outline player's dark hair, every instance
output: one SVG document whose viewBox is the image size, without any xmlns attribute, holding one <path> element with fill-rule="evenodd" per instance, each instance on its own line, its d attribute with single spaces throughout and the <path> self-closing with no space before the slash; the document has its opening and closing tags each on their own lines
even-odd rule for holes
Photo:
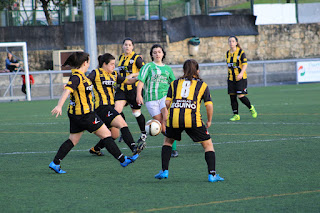
<svg viewBox="0 0 320 213">
<path fill-rule="evenodd" d="M 105 53 L 104 55 L 100 55 L 98 58 L 99 66 L 100 69 L 103 65 L 103 63 L 104 63 L 108 64 L 111 60 L 115 60 L 115 57 L 109 53 Z"/>
<path fill-rule="evenodd" d="M 234 38 L 235 39 L 237 43 L 237 47 L 241 48 L 240 43 L 239 45 L 238 38 L 236 36 L 232 35 L 233 36 L 229 36 L 228 40 L 228 42 L 230 38 Z"/>
<path fill-rule="evenodd" d="M 152 55 L 153 49 L 157 48 L 161 48 L 162 51 L 164 55 L 162 59 L 162 62 L 164 60 L 166 56 L 166 52 L 163 47 L 159 44 L 155 44 L 151 47 L 150 54 L 152 61 L 154 60 L 153 56 Z"/>
<path fill-rule="evenodd" d="M 184 76 L 183 74 L 182 78 L 185 78 L 191 81 L 194 78 L 198 79 L 202 80 L 201 79 L 198 73 L 199 67 L 199 65 L 197 61 L 193 59 L 189 59 L 184 62 L 183 66 Z"/>
<path fill-rule="evenodd" d="M 127 40 L 132 42 L 133 47 L 134 45 L 134 44 L 133 40 L 129 37 L 128 37 L 124 39 L 122 43 L 122 44 L 126 43 L 124 42 L 127 41 Z"/>
<path fill-rule="evenodd" d="M 69 66 L 77 69 L 81 67 L 81 66 L 86 60 L 88 63 L 89 59 L 89 54 L 84 52 L 74 52 L 69 56 L 62 66 Z"/>
</svg>

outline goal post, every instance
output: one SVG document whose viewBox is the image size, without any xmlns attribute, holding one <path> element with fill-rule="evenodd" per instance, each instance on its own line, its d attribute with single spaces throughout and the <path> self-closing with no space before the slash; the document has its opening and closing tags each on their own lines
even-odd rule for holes
<svg viewBox="0 0 320 213">
<path fill-rule="evenodd" d="M 28 60 L 27 47 L 27 43 L 25 42 L 2 42 L 1 44 L 0 42 L 0 47 L 22 47 L 23 55 L 23 59 L 24 71 L 26 86 L 26 90 L 27 100 L 30 101 L 31 101 L 30 84 L 29 73 Z"/>
</svg>

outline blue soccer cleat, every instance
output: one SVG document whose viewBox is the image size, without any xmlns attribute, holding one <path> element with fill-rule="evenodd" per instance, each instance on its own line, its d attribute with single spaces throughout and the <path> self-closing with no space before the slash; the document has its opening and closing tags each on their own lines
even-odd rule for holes
<svg viewBox="0 0 320 213">
<path fill-rule="evenodd" d="M 129 157 L 132 161 L 133 163 L 139 156 L 139 154 L 136 154 L 131 157 Z"/>
<path fill-rule="evenodd" d="M 67 172 L 61 169 L 60 165 L 56 165 L 53 161 L 49 164 L 49 168 L 53 170 L 54 171 L 59 174 L 63 174 Z"/>
<path fill-rule="evenodd" d="M 169 174 L 168 170 L 163 170 L 165 171 L 161 170 L 160 171 L 156 176 L 155 174 L 155 178 L 160 180 L 163 179 L 167 179 L 168 177 L 168 172 Z"/>
<path fill-rule="evenodd" d="M 137 154 L 131 157 L 129 157 L 125 156 L 125 161 L 122 163 L 119 164 L 123 167 L 125 167 L 134 162 L 139 156 L 139 154 Z"/>
<path fill-rule="evenodd" d="M 208 179 L 209 182 L 213 182 L 224 181 L 224 178 L 220 177 L 219 174 L 214 175 L 214 176 L 211 174 L 209 174 Z"/>
</svg>

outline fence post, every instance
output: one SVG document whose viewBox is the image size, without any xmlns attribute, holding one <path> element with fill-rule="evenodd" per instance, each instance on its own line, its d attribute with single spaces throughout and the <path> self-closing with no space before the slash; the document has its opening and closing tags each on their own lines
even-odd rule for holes
<svg viewBox="0 0 320 213">
<path fill-rule="evenodd" d="M 53 88 L 52 77 L 52 73 L 49 74 L 50 84 L 50 99 L 53 99 Z"/>
<path fill-rule="evenodd" d="M 296 60 L 295 64 L 296 72 L 296 85 L 298 85 L 299 84 L 298 79 L 298 63 Z"/>
<path fill-rule="evenodd" d="M 263 72 L 264 84 L 265 88 L 267 86 L 267 82 L 266 69 L 266 65 L 267 64 L 263 63 Z"/>
<path fill-rule="evenodd" d="M 9 75 L 10 87 L 10 97 L 14 96 L 13 95 L 13 91 L 12 82 L 12 77 L 13 76 Z"/>
</svg>

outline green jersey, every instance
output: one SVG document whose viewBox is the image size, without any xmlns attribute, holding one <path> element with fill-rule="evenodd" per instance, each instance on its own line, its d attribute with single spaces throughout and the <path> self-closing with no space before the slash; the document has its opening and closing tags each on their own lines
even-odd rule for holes
<svg viewBox="0 0 320 213">
<path fill-rule="evenodd" d="M 145 102 L 159 100 L 167 95 L 168 89 L 170 85 L 171 82 L 175 80 L 175 77 L 171 68 L 167 65 L 158 65 L 153 62 L 152 62 L 145 64 L 140 70 L 139 75 L 137 79 L 144 83 L 145 87 L 144 88 L 144 98 Z"/>
</svg>

